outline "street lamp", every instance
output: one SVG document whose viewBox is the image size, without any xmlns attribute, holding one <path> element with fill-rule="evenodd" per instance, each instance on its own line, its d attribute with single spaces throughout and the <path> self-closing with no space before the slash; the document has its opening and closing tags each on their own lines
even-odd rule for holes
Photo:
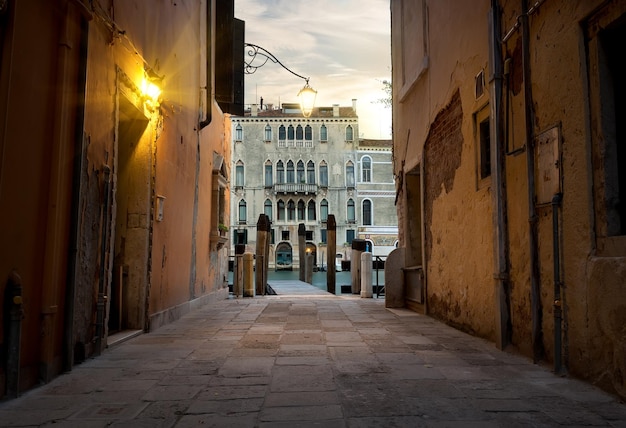
<svg viewBox="0 0 626 428">
<path fill-rule="evenodd" d="M 305 86 L 299 91 L 298 96 L 302 113 L 304 117 L 310 117 L 312 113 L 315 102 L 317 92 L 309 86 L 309 78 L 296 73 L 280 62 L 275 56 L 265 49 L 255 44 L 245 43 L 244 45 L 247 49 L 247 55 L 251 58 L 249 62 L 245 61 L 245 74 L 254 74 L 258 68 L 260 68 L 266 64 L 268 60 L 279 65 L 292 74 L 304 80 L 305 80 Z M 259 58 L 260 63 L 257 66 L 252 63 Z"/>
</svg>

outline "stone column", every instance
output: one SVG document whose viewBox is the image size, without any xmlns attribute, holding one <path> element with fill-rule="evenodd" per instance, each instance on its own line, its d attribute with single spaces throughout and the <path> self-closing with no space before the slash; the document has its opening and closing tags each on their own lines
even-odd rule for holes
<svg viewBox="0 0 626 428">
<path fill-rule="evenodd" d="M 335 216 L 329 213 L 327 221 L 327 290 L 329 293 L 336 294 L 336 225 Z"/>
<path fill-rule="evenodd" d="M 260 214 L 257 224 L 256 245 L 256 262 L 255 273 L 256 295 L 264 295 L 266 274 L 266 253 L 267 241 L 269 238 L 267 229 L 268 217 L 264 214 Z"/>
<path fill-rule="evenodd" d="M 243 285 L 244 283 L 243 292 L 243 297 L 254 297 L 254 254 L 250 252 L 245 252 L 243 255 Z"/>
<path fill-rule="evenodd" d="M 299 280 L 304 282 L 306 278 L 306 259 L 305 255 L 306 245 L 306 229 L 304 223 L 300 223 L 298 229 L 298 245 L 299 253 L 298 251 L 299 257 Z"/>
<path fill-rule="evenodd" d="M 360 293 L 362 298 L 373 298 L 372 275 L 372 253 L 368 252 L 363 252 L 361 255 L 361 289 Z"/>
<path fill-rule="evenodd" d="M 233 293 L 235 297 L 243 297 L 243 255 L 245 251 L 245 244 L 235 244 L 235 262 L 233 284 Z"/>
<path fill-rule="evenodd" d="M 351 288 L 352 294 L 359 294 L 361 286 L 361 254 L 365 251 L 366 247 L 366 241 L 362 239 L 355 239 L 352 241 L 351 264 Z"/>
</svg>

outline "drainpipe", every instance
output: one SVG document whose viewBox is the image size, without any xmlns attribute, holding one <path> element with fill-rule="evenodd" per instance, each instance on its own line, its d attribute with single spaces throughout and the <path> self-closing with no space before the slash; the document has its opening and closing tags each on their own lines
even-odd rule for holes
<svg viewBox="0 0 626 428">
<path fill-rule="evenodd" d="M 529 17 L 525 11 L 520 18 L 522 31 L 522 62 L 524 89 L 525 117 L 526 146 L 528 200 L 529 244 L 531 296 L 532 340 L 534 363 L 543 358 L 544 354 L 542 323 L 542 309 L 540 291 L 540 277 L 538 261 L 537 222 L 535 199 L 535 176 L 534 153 L 534 114 L 531 81 L 530 58 L 530 50 Z M 528 11 L 528 0 L 521 0 L 521 10 Z"/>
<path fill-rule="evenodd" d="M 493 199 L 494 257 L 494 272 L 496 305 L 495 309 L 496 345 L 499 349 L 503 349 L 509 344 L 511 335 L 509 275 L 508 270 L 508 237 L 506 221 L 506 194 L 505 155 L 503 132 L 502 97 L 503 87 L 503 72 L 502 51 L 500 43 L 501 26 L 499 0 L 492 0 L 489 18 L 489 30 L 490 68 L 493 74 L 490 78 L 490 107 L 491 125 L 490 129 L 492 177 Z"/>
<path fill-rule="evenodd" d="M 105 308 L 107 300 L 106 291 L 106 285 L 105 281 L 107 266 L 106 261 L 107 257 L 106 250 L 108 241 L 109 221 L 109 211 L 110 189 L 111 182 L 110 175 L 111 171 L 109 165 L 103 165 L 104 178 L 103 191 L 103 199 L 101 237 L 99 282 L 96 312 L 96 328 L 95 347 L 94 351 L 95 355 L 100 355 L 103 348 L 103 341 L 105 330 L 104 321 L 105 323 Z"/>
<path fill-rule="evenodd" d="M 553 267 L 554 283 L 554 370 L 555 374 L 560 374 L 562 370 L 562 313 L 561 290 L 560 265 L 560 248 L 559 241 L 560 237 L 559 230 L 559 210 L 562 199 L 562 193 L 556 193 L 552 200 L 553 232 L 553 253 L 554 265 Z"/>
<path fill-rule="evenodd" d="M 205 76 L 206 74 L 205 91 L 205 103 L 206 115 L 205 120 L 199 122 L 199 130 L 201 130 L 210 124 L 212 120 L 212 61 L 213 50 L 212 39 L 212 32 L 213 28 L 212 15 L 212 6 L 213 2 L 210 0 L 205 0 L 206 10 L 206 53 Z"/>
</svg>

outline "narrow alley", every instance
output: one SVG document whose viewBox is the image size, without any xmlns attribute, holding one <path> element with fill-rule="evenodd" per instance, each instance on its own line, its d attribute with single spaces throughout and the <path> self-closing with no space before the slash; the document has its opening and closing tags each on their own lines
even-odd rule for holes
<svg viewBox="0 0 626 428">
<path fill-rule="evenodd" d="M 284 281 L 273 285 L 279 295 L 244 299 L 228 299 L 209 304 L 156 331 L 136 337 L 107 350 L 102 356 L 85 362 L 43 386 L 27 392 L 19 398 L 0 404 L 0 426 L 103 427 L 107 426 L 160 427 L 292 427 L 297 426 L 354 427 L 481 427 L 626 426 L 626 406 L 611 396 L 586 383 L 557 375 L 521 356 L 499 351 L 491 343 L 468 335 L 428 317 L 404 309 L 386 310 L 383 299 L 364 299 L 353 296 L 333 296 L 305 283 Z"/>
</svg>

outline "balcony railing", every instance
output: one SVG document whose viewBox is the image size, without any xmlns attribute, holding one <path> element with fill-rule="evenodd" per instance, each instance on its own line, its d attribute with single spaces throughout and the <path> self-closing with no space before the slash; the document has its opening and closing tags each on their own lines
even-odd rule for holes
<svg viewBox="0 0 626 428">
<path fill-rule="evenodd" d="M 298 183 L 282 183 L 274 185 L 274 193 L 309 193 L 316 194 L 318 189 L 318 184 Z"/>
</svg>

